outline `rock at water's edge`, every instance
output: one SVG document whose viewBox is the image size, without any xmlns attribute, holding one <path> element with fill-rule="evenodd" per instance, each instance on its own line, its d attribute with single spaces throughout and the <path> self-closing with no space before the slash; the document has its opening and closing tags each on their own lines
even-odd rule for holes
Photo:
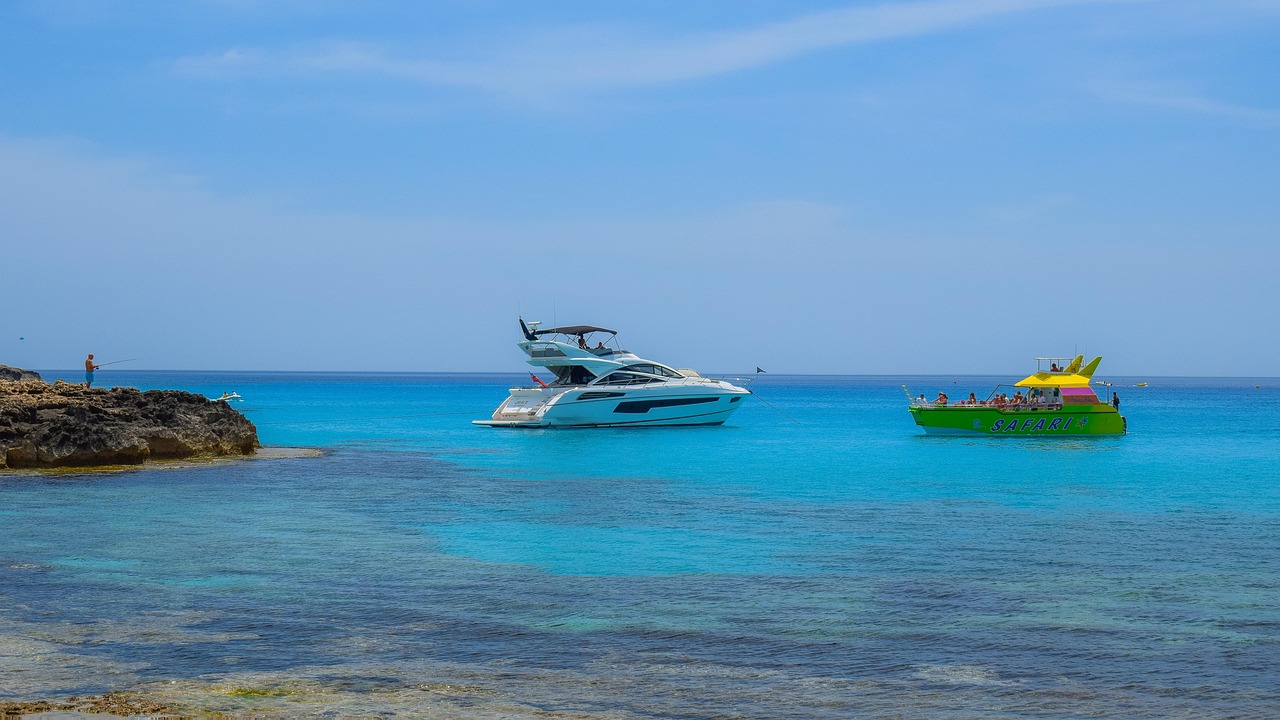
<svg viewBox="0 0 1280 720">
<path fill-rule="evenodd" d="M 41 377 L 37 372 L 13 367 L 0 364 L 0 381 L 42 381 Z"/>
<path fill-rule="evenodd" d="M 73 467 L 137 464 L 150 459 L 177 459 L 206 456 L 251 456 L 258 446 L 256 428 L 246 417 L 225 403 L 212 401 L 200 395 L 174 390 L 139 391 L 131 388 L 89 389 L 59 380 L 53 384 L 30 381 L 0 381 L 0 468 Z"/>
</svg>

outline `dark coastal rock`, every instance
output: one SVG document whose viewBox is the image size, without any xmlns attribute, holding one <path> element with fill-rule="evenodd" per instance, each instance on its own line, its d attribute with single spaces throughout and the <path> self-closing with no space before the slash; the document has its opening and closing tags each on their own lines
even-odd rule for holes
<svg viewBox="0 0 1280 720">
<path fill-rule="evenodd" d="M 0 364 L 0 381 L 23 381 L 27 380 L 34 381 L 40 381 L 42 378 L 37 372 L 31 371 Z"/>
<path fill-rule="evenodd" d="M 177 459 L 197 457 L 253 455 L 258 446 L 256 428 L 248 419 L 225 403 L 212 401 L 200 395 L 174 390 L 139 391 L 131 388 L 89 389 L 59 380 L 52 385 L 38 381 L 0 381 L 0 468 L 71 467 L 138 464 L 150 459 Z"/>
</svg>

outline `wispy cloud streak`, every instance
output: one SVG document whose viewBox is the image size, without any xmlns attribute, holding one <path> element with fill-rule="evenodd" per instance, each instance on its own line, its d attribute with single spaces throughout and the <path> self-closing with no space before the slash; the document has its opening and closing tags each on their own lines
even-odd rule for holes
<svg viewBox="0 0 1280 720">
<path fill-rule="evenodd" d="M 395 54 L 377 45 L 351 43 L 333 44 L 321 49 L 278 51 L 235 48 L 220 54 L 179 59 L 174 67 L 182 74 L 215 78 L 244 76 L 346 74 L 398 79 L 426 84 L 467 87 L 517 96 L 553 95 L 573 91 L 670 84 L 766 66 L 815 52 L 844 46 L 944 32 L 993 18 L 1062 6 L 1131 3 L 1145 0 L 935 0 L 928 2 L 882 4 L 827 11 L 754 28 L 697 35 L 672 40 L 648 38 L 601 28 L 581 28 L 561 32 L 554 40 L 528 38 L 474 60 L 421 59 Z"/>
<path fill-rule="evenodd" d="M 1280 110 L 1256 107 L 1226 102 L 1172 88 L 1160 86 L 1119 85 L 1113 83 L 1098 87 L 1098 96 L 1114 102 L 1158 108 L 1246 123 L 1255 125 L 1280 127 Z"/>
</svg>

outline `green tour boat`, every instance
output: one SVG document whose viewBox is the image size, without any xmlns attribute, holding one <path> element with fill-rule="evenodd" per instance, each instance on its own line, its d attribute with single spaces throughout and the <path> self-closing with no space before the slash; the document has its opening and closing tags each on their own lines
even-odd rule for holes
<svg viewBox="0 0 1280 720">
<path fill-rule="evenodd" d="M 1102 358 L 1098 357 L 1082 368 L 1083 356 L 1078 356 L 1062 367 L 1058 358 L 1038 358 L 1037 372 L 1015 384 L 1012 398 L 998 386 L 986 399 L 978 400 L 972 393 L 968 398 L 953 401 L 942 392 L 931 402 L 922 395 L 915 397 L 903 386 L 910 400 L 909 411 L 917 424 L 928 434 L 958 435 L 1053 436 L 1118 435 L 1126 433 L 1128 423 L 1118 410 L 1118 399 L 1112 404 L 1098 397 L 1090 386 L 1091 379 Z M 1041 369 L 1044 362 L 1051 363 L 1048 370 Z"/>
</svg>

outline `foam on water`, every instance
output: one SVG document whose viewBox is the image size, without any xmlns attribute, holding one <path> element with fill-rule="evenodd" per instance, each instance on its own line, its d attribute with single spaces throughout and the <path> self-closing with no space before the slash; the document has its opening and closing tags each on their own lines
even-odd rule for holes
<svg viewBox="0 0 1280 720">
<path fill-rule="evenodd" d="M 785 415 L 751 400 L 725 428 L 509 432 L 468 425 L 491 411 L 520 376 L 117 374 L 136 387 L 181 387 L 213 396 L 235 389 L 266 444 L 329 447 L 326 456 L 97 475 L 0 474 L 0 696 L 31 698 L 139 688 L 183 707 L 231 712 L 270 708 L 294 715 L 399 713 L 425 717 L 904 717 L 1271 717 L 1280 713 L 1273 673 L 1280 662 L 1280 397 L 1276 381 L 1162 380 L 1147 388 L 1120 388 L 1130 436 L 1073 440 L 925 438 L 906 414 L 899 384 L 981 390 L 995 379 L 765 377 L 754 388 Z"/>
</svg>

